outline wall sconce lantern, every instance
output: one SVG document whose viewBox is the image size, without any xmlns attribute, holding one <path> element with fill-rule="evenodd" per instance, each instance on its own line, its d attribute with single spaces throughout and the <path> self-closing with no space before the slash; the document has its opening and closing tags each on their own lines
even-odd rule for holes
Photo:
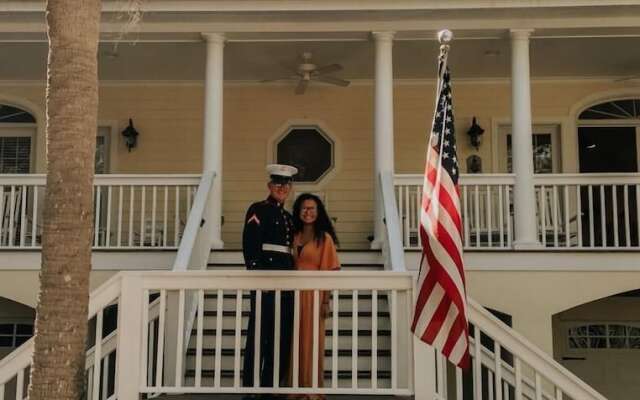
<svg viewBox="0 0 640 400">
<path fill-rule="evenodd" d="M 476 117 L 473 117 L 472 122 L 472 124 L 467 133 L 470 137 L 471 145 L 476 148 L 476 151 L 478 149 L 481 142 L 481 136 L 484 132 L 484 129 L 479 126 L 476 121 Z"/>
<path fill-rule="evenodd" d="M 123 135 L 125 139 L 125 143 L 127 147 L 129 152 L 130 152 L 132 148 L 136 147 L 137 141 L 137 137 L 140 133 L 134 128 L 133 123 L 131 118 L 130 117 L 128 126 L 122 131 L 122 135 Z"/>
</svg>

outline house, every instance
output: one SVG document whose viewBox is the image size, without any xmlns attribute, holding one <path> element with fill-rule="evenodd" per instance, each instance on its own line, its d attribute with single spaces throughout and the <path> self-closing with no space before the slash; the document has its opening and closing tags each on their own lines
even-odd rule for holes
<svg viewBox="0 0 640 400">
<path fill-rule="evenodd" d="M 100 96 L 95 189 L 95 227 L 90 325 L 93 329 L 87 365 L 90 396 L 96 400 L 173 393 L 258 393 L 275 389 L 240 388 L 240 351 L 246 327 L 242 312 L 249 290 L 332 290 L 335 318 L 328 320 L 324 387 L 312 390 L 332 394 L 409 395 L 427 399 L 632 399 L 640 395 L 640 262 L 640 174 L 640 58 L 640 0 L 489 0 L 415 1 L 220 0 L 144 1 L 142 21 L 125 33 L 122 1 L 104 1 L 99 56 Z M 42 1 L 0 2 L 0 211 L 0 372 L 0 398 L 22 398 L 26 384 L 38 283 L 45 162 L 44 116 L 47 43 Z M 434 105 L 438 29 L 453 30 L 450 59 L 461 187 L 467 286 L 471 307 L 473 371 L 463 374 L 410 338 L 408 327 L 420 252 L 417 236 L 417 219 L 427 136 Z M 240 238 L 246 206 L 266 196 L 264 166 L 272 162 L 294 163 L 302 172 L 294 190 L 315 192 L 325 199 L 341 240 L 342 272 L 309 279 L 294 273 L 281 276 L 249 273 L 242 268 Z M 138 134 L 136 146 L 128 146 L 122 133 L 131 120 Z M 473 143 L 467 133 L 474 122 L 485 130 Z M 277 388 L 280 393 L 305 389 Z"/>
</svg>

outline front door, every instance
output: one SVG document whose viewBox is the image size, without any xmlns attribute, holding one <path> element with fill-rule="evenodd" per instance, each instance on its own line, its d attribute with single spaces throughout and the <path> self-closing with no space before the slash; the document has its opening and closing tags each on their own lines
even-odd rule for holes
<svg viewBox="0 0 640 400">
<path fill-rule="evenodd" d="M 616 208 L 614 206 L 613 186 L 605 186 L 602 193 L 599 186 L 593 186 L 591 196 L 592 207 L 590 211 L 588 205 L 590 201 L 587 187 L 581 187 L 581 202 L 584 206 L 582 217 L 582 232 L 583 242 L 588 246 L 591 242 L 595 246 L 615 246 L 613 219 L 617 219 L 619 246 L 626 246 L 625 218 L 625 202 L 629 209 L 630 235 L 629 239 L 631 246 L 638 246 L 637 223 L 636 189 L 631 186 L 628 190 L 626 202 L 623 186 L 617 185 L 615 198 Z M 580 173 L 633 173 L 638 171 L 638 156 L 636 126 L 591 126 L 578 128 L 579 159 Z M 600 222 L 603 215 L 606 223 L 604 233 Z M 593 238 L 590 237 L 591 233 L 590 224 L 593 220 Z M 615 209 L 617 215 L 613 215 Z"/>
</svg>

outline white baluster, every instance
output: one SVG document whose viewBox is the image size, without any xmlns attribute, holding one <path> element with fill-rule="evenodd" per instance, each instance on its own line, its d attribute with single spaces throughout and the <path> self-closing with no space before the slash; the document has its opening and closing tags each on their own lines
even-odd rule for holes
<svg viewBox="0 0 640 400">
<path fill-rule="evenodd" d="M 486 185 L 486 216 L 487 220 L 486 223 L 487 227 L 488 245 L 489 247 L 493 247 L 492 244 L 492 212 L 491 189 L 491 185 Z"/>
<path fill-rule="evenodd" d="M 179 246 L 180 221 L 180 187 L 175 185 L 175 204 L 174 227 L 174 246 Z"/>
<path fill-rule="evenodd" d="M 455 370 L 456 372 L 456 400 L 462 400 L 463 398 L 463 380 L 462 369 L 458 367 L 457 366 Z"/>
<path fill-rule="evenodd" d="M 112 187 L 110 184 L 107 189 L 107 205 L 106 228 L 106 247 L 110 247 L 111 224 L 111 218 L 112 196 Z"/>
<path fill-rule="evenodd" d="M 95 186 L 95 194 L 96 198 L 95 205 L 95 214 L 94 237 L 94 246 L 99 248 L 100 244 L 99 238 L 100 224 L 100 220 L 101 198 L 101 186 Z"/>
<path fill-rule="evenodd" d="M 569 204 L 569 185 L 564 185 L 563 189 L 564 203 L 563 210 L 565 230 L 565 247 L 570 247 L 570 222 L 569 215 L 570 211 Z M 578 217 L 579 219 L 579 214 Z"/>
<path fill-rule="evenodd" d="M 166 290 L 162 289 L 160 292 L 160 306 L 159 310 L 158 331 L 158 339 L 156 353 L 157 351 L 156 360 L 156 379 L 155 386 L 159 388 L 162 387 L 163 369 L 164 343 L 165 320 L 166 306 Z"/>
<path fill-rule="evenodd" d="M 22 400 L 24 397 L 24 369 L 20 369 L 17 375 L 16 390 L 16 399 L 18 400 Z"/>
<path fill-rule="evenodd" d="M 202 379 L 202 370 L 203 348 L 203 338 L 204 316 L 204 290 L 200 289 L 198 292 L 197 320 L 196 335 L 196 354 L 195 377 L 195 387 L 201 387 Z"/>
<path fill-rule="evenodd" d="M 254 345 L 254 361 L 253 365 L 254 369 L 253 373 L 254 377 L 253 382 L 253 387 L 256 388 L 260 386 L 260 357 L 261 353 L 260 349 L 261 337 L 261 315 L 262 291 L 257 289 L 255 296 L 256 300 L 255 307 Z M 293 369 L 293 371 L 297 371 L 297 369 Z"/>
<path fill-rule="evenodd" d="M 279 387 L 280 374 L 279 366 L 280 368 L 280 339 L 281 331 L 280 333 L 281 315 L 281 290 L 275 290 L 275 310 L 274 333 L 274 358 L 273 377 L 274 387 L 277 388 Z"/>
<path fill-rule="evenodd" d="M 480 236 L 481 233 L 480 214 L 479 185 L 474 185 L 474 216 L 475 224 L 474 229 L 476 236 L 476 247 L 481 247 Z"/>
<path fill-rule="evenodd" d="M 352 389 L 357 389 L 358 383 L 358 366 L 357 362 L 358 354 L 358 303 L 359 299 L 358 294 L 358 290 L 353 290 L 352 295 L 352 362 L 351 372 L 352 376 Z"/>
<path fill-rule="evenodd" d="M 234 388 L 240 388 L 240 365 L 241 341 L 242 335 L 241 331 L 242 323 L 242 318 L 243 290 L 237 290 L 236 293 L 235 324 L 234 343 Z"/>
<path fill-rule="evenodd" d="M 10 200 L 9 223 L 9 232 L 8 236 L 9 240 L 8 242 L 8 246 L 13 247 L 14 245 L 14 230 L 15 208 L 15 186 L 11 185 Z"/>
<path fill-rule="evenodd" d="M 623 185 L 624 206 L 625 238 L 625 247 L 631 247 L 630 226 L 630 216 L 629 203 L 629 199 L 628 184 Z"/>
<path fill-rule="evenodd" d="M 219 289 L 217 292 L 216 311 L 216 331 L 215 354 L 215 358 L 214 365 L 215 370 L 214 387 L 218 388 L 221 386 L 222 368 L 221 364 L 222 354 L 222 345 L 223 323 L 223 316 L 224 294 L 223 290 Z"/>
<path fill-rule="evenodd" d="M 23 185 L 21 191 L 21 208 L 20 213 L 21 211 L 20 228 L 20 247 L 25 247 L 26 227 L 26 213 L 27 191 L 27 186 Z"/>
<path fill-rule="evenodd" d="M 38 186 L 33 186 L 33 204 L 32 211 L 33 209 L 32 218 L 31 247 L 35 247 L 37 242 L 36 240 L 37 232 L 38 210 Z M 0 189 L 0 191 L 0 197 L 2 194 Z M 0 209 L 2 209 L 1 204 Z M 0 242 L 1 244 L 1 237 Z"/>
<path fill-rule="evenodd" d="M 559 247 L 559 243 L 558 230 L 559 226 L 558 215 L 558 206 L 559 208 L 557 185 L 552 185 L 552 201 L 553 207 L 552 212 L 553 218 L 554 240 L 554 247 Z"/>
<path fill-rule="evenodd" d="M 313 310 L 312 351 L 312 388 L 318 388 L 318 367 L 319 357 L 324 355 L 319 355 L 319 324 L 320 316 L 319 312 L 320 304 L 320 298 L 318 290 L 313 290 Z M 356 364 L 357 366 L 357 359 Z"/>
<path fill-rule="evenodd" d="M 473 367 L 474 399 L 482 399 L 482 354 L 481 335 L 480 328 L 476 325 L 474 325 L 474 348 Z"/>
<path fill-rule="evenodd" d="M 118 203 L 118 207 L 117 230 L 117 247 L 118 247 L 122 246 L 122 225 L 123 203 L 123 186 L 121 185 L 119 186 Z"/>
<path fill-rule="evenodd" d="M 600 205 L 601 233 L 602 247 L 607 247 L 607 243 L 606 220 L 606 204 L 605 189 L 603 184 L 599 185 L 600 191 Z"/>
<path fill-rule="evenodd" d="M 546 189 L 544 185 L 541 185 L 539 192 L 539 204 L 538 204 L 540 216 L 541 228 L 541 239 L 543 247 L 546 246 Z"/>
<path fill-rule="evenodd" d="M 146 188 L 143 184 L 141 187 L 141 200 L 140 223 L 140 239 L 139 246 L 142 247 L 144 246 L 146 235 L 145 229 L 146 207 Z"/>
<path fill-rule="evenodd" d="M 163 218 L 163 227 L 162 231 L 163 243 L 163 247 L 167 247 L 167 241 L 168 213 L 168 188 L 165 184 L 164 191 L 164 197 Z"/>
<path fill-rule="evenodd" d="M 577 217 L 576 215 L 577 221 L 578 247 L 583 248 L 582 222 L 582 214 L 583 216 L 582 208 L 581 187 L 580 185 L 576 185 Z"/>
<path fill-rule="evenodd" d="M 129 229 L 128 246 L 131 247 L 133 246 L 133 232 L 134 210 L 134 204 L 135 190 L 134 186 L 130 186 L 129 211 Z"/>
<path fill-rule="evenodd" d="M 300 331 L 300 291 L 295 289 L 294 294 L 294 315 L 293 338 L 293 366 L 292 371 L 294 371 L 293 376 L 293 380 L 292 384 L 293 388 L 299 388 L 299 359 L 300 337 L 299 339 Z"/>
<path fill-rule="evenodd" d="M 500 247 L 503 248 L 504 246 L 504 211 L 503 196 L 503 192 L 504 186 L 500 185 L 498 187 L 498 209 L 499 227 L 500 243 Z"/>
<path fill-rule="evenodd" d="M 156 225 L 157 197 L 157 186 L 153 184 L 152 189 L 152 204 L 151 227 L 151 245 L 153 248 L 156 244 Z"/>
<path fill-rule="evenodd" d="M 612 193 L 613 213 L 612 215 L 613 223 L 614 245 L 616 248 L 619 247 L 618 223 L 618 218 L 617 195 L 617 191 L 618 185 L 612 185 L 611 187 Z"/>
<path fill-rule="evenodd" d="M 519 357 L 515 356 L 514 355 L 515 361 L 515 399 L 518 400 L 523 400 L 523 396 L 522 389 L 523 391 L 522 382 L 522 374 L 521 361 Z"/>
<path fill-rule="evenodd" d="M 103 316 L 103 311 L 102 309 L 97 313 L 96 317 L 95 338 L 93 364 L 93 387 L 92 392 L 93 396 L 93 400 L 100 400 L 100 393 L 101 371 L 102 347 Z M 23 397 L 19 397 L 20 399 Z"/>
<path fill-rule="evenodd" d="M 399 358 L 398 349 L 398 309 L 397 290 L 391 290 L 391 309 L 390 311 L 391 325 L 391 387 L 393 390 L 397 390 L 398 380 L 398 356 Z"/>
<path fill-rule="evenodd" d="M 494 366 L 495 374 L 495 400 L 502 400 L 503 396 L 502 387 L 502 367 L 501 350 L 501 346 L 498 342 L 494 340 L 494 356 L 495 368 Z"/>
<path fill-rule="evenodd" d="M 332 294 L 333 300 L 332 331 L 332 388 L 336 389 L 338 386 L 338 343 L 339 331 L 338 327 L 339 309 L 339 290 L 333 290 Z"/>
<path fill-rule="evenodd" d="M 535 371 L 535 400 L 542 400 L 542 388 L 541 377 L 538 371 Z"/>
<path fill-rule="evenodd" d="M 593 196 L 593 192 L 592 185 L 588 185 L 588 196 L 589 218 L 590 241 L 590 247 L 594 247 L 595 245 L 594 230 L 594 217 Z"/>
<path fill-rule="evenodd" d="M 178 311 L 178 321 L 176 335 L 176 357 L 175 380 L 176 387 L 182 387 L 183 368 L 184 346 L 184 337 L 185 297 L 185 289 L 179 290 Z"/>
<path fill-rule="evenodd" d="M 371 319 L 372 323 L 371 350 L 371 377 L 372 389 L 376 389 L 378 385 L 377 379 L 378 369 L 378 291 L 373 289 L 372 294 L 372 312 Z"/>
<path fill-rule="evenodd" d="M 464 241 L 464 247 L 470 247 L 469 221 L 470 215 L 469 217 L 468 196 L 468 185 L 463 185 L 463 207 Z"/>
<path fill-rule="evenodd" d="M 143 306 L 142 310 L 143 314 L 142 319 L 142 342 L 144 346 L 142 351 L 141 366 L 141 371 L 147 371 L 148 367 L 153 362 L 148 360 L 151 359 L 152 351 L 153 351 L 151 347 L 152 341 L 149 337 L 149 290 L 143 290 Z M 143 380 L 146 382 L 148 387 L 150 384 L 148 380 L 151 373 L 147 372 L 147 379 Z"/>
</svg>

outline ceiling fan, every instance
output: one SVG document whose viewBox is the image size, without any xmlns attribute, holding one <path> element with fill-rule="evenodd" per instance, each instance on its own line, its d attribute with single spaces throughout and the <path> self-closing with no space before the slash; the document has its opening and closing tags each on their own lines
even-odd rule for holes
<svg viewBox="0 0 640 400">
<path fill-rule="evenodd" d="M 350 82 L 333 76 L 327 75 L 344 69 L 340 64 L 331 64 L 319 67 L 312 62 L 312 52 L 305 52 L 300 56 L 301 62 L 294 68 L 289 68 L 294 75 L 272 79 L 262 80 L 261 82 L 268 82 L 284 80 L 296 80 L 297 84 L 294 92 L 298 95 L 304 94 L 308 86 L 311 81 L 317 81 L 339 86 L 344 87 L 348 86 Z"/>
</svg>

